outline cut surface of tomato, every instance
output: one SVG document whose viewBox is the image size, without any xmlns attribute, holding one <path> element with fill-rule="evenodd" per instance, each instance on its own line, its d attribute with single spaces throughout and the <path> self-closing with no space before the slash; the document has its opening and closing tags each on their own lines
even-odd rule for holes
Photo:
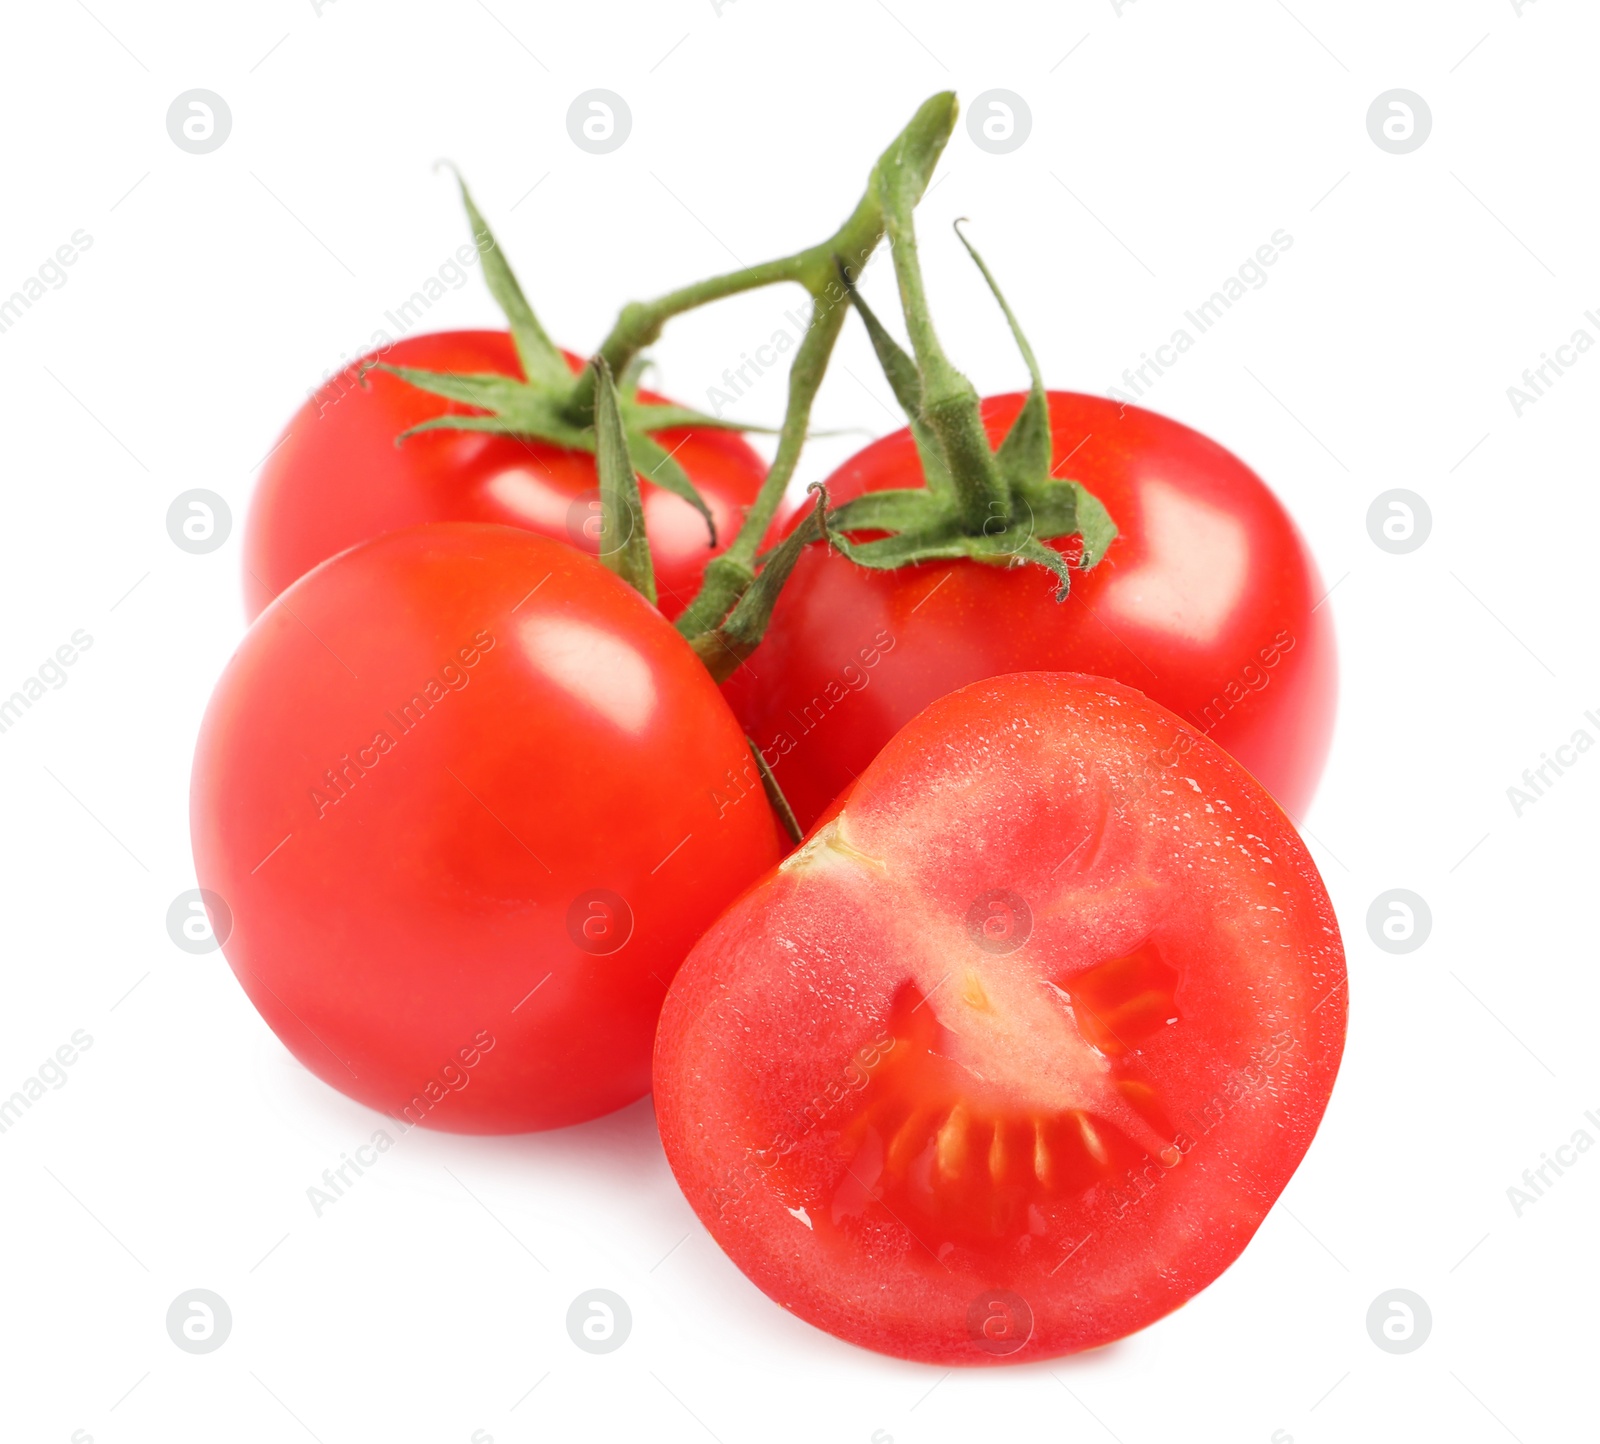
<svg viewBox="0 0 1600 1444">
<path fill-rule="evenodd" d="M 655 1090 L 664 1147 L 690 1201 L 724 1250 L 771 1298 L 847 1341 L 915 1360 L 976 1364 L 1044 1357 L 1104 1344 L 1160 1318 L 1213 1280 L 1243 1249 L 1302 1158 L 1325 1108 L 1344 1044 L 1346 975 L 1336 921 L 1316 868 L 1287 818 L 1255 780 L 1206 737 L 1129 687 L 1080 675 L 1031 673 L 976 683 L 937 702 L 901 731 L 857 782 L 844 807 L 722 917 L 691 954 L 669 994 L 656 1044 Z"/>
</svg>

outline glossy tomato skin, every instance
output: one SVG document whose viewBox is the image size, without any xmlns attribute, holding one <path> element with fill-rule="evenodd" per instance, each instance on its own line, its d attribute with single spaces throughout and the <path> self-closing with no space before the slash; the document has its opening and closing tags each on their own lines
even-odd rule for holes
<svg viewBox="0 0 1600 1444">
<path fill-rule="evenodd" d="M 1291 519 L 1265 484 L 1237 458 L 1203 435 L 1155 413 L 1092 396 L 1052 391 L 1050 401 L 1056 475 L 1081 481 L 1102 500 L 1120 531 L 1097 568 L 1073 575 L 1071 596 L 1057 604 L 1054 579 L 1037 565 L 1006 569 L 968 561 L 932 562 L 891 572 L 869 572 L 818 546 L 803 555 L 782 595 L 755 665 L 731 677 L 724 690 L 806 828 L 897 729 L 937 697 L 980 678 L 1031 669 L 1064 669 L 1106 676 L 1140 689 L 1203 730 L 1247 767 L 1293 816 L 1300 817 L 1313 795 L 1332 735 L 1337 674 L 1333 626 L 1316 566 Z M 835 505 L 868 492 L 923 484 L 910 433 L 902 431 L 867 446 L 827 481 Z M 1024 399 L 1013 394 L 985 400 L 984 419 L 992 440 L 1002 438 Z"/>
<path fill-rule="evenodd" d="M 475 521 L 523 527 L 597 554 L 599 534 L 597 479 L 592 455 L 530 440 L 483 433 L 444 431 L 415 435 L 396 446 L 398 434 L 434 416 L 471 410 L 425 393 L 382 371 L 360 372 L 374 361 L 433 370 L 522 375 L 508 332 L 452 331 L 409 337 L 362 358 L 322 386 L 298 411 L 264 464 L 252 498 L 244 540 L 246 611 L 251 620 L 284 588 L 324 559 L 383 532 L 436 521 Z M 717 523 L 719 549 L 730 542 L 765 473 L 765 464 L 737 433 L 701 429 L 658 433 L 695 484 Z M 693 596 L 712 550 L 704 520 L 683 500 L 643 479 L 641 491 L 663 613 L 675 617 Z M 644 400 L 664 399 L 641 391 Z"/>
<path fill-rule="evenodd" d="M 654 1025 L 666 985 L 693 942 L 733 896 L 780 858 L 784 844 L 735 721 L 703 667 L 661 614 L 598 563 L 567 545 L 513 528 L 454 522 L 387 534 L 324 563 L 290 587 L 253 625 L 218 684 L 201 728 L 192 776 L 191 825 L 198 880 L 232 915 L 223 952 L 261 1015 L 304 1065 L 340 1091 L 390 1115 L 450 1131 L 496 1133 L 551 1128 L 596 1117 L 646 1093 Z"/>
<path fill-rule="evenodd" d="M 777 1303 L 844 1340 L 886 1353 L 943 1365 L 1030 1361 L 1106 1344 L 1162 1317 L 1211 1282 L 1243 1250 L 1305 1153 L 1329 1099 L 1346 1033 L 1345 966 L 1335 917 L 1315 867 L 1289 821 L 1254 779 L 1204 736 L 1132 689 L 1099 678 L 1032 672 L 979 682 L 940 700 L 901 731 L 865 771 L 837 815 L 711 927 L 677 975 L 662 1014 L 655 1065 L 655 1103 L 667 1157 L 696 1212 L 731 1259 Z"/>
</svg>

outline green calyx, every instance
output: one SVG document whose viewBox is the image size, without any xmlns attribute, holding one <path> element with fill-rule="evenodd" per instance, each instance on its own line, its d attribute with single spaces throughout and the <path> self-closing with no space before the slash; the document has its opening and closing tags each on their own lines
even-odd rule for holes
<svg viewBox="0 0 1600 1444">
<path fill-rule="evenodd" d="M 956 222 L 955 230 L 999 303 L 1031 376 L 1027 400 L 998 448 L 990 447 L 975 387 L 946 357 L 933 326 L 925 294 L 911 214 L 912 201 L 885 184 L 883 201 L 903 310 L 914 354 L 906 354 L 851 285 L 849 293 L 895 396 L 907 416 L 925 479 L 925 488 L 868 493 L 838 508 L 827 519 L 828 538 L 857 565 L 886 570 L 926 561 L 965 558 L 998 565 L 1038 564 L 1056 575 L 1058 601 L 1068 597 L 1072 571 L 1094 567 L 1117 534 L 1106 507 L 1081 484 L 1052 475 L 1052 439 L 1048 403 L 1036 358 L 991 272 Z M 1081 539 L 1076 553 L 1065 553 L 1044 543 L 1066 536 Z M 865 542 L 851 537 L 864 531 L 888 534 Z"/>
<path fill-rule="evenodd" d="M 539 323 L 511 267 L 458 171 L 457 180 L 490 291 L 505 315 L 523 372 L 523 380 L 495 373 L 461 374 L 379 363 L 377 367 L 432 395 L 476 408 L 480 414 L 450 414 L 432 418 L 401 434 L 396 443 L 415 433 L 441 429 L 498 433 L 537 439 L 570 449 L 596 451 L 595 382 L 592 367 L 575 373 Z M 714 519 L 685 470 L 651 433 L 685 427 L 743 430 L 757 429 L 680 406 L 642 401 L 637 396 L 640 366 L 626 365 L 617 371 L 616 399 L 621 425 L 636 465 L 647 479 L 683 498 L 699 512 L 707 525 L 710 547 L 718 544 Z"/>
<path fill-rule="evenodd" d="M 635 466 L 631 456 L 617 388 L 603 356 L 590 363 L 595 374 L 595 448 L 601 507 L 601 532 L 599 554 L 601 562 L 640 592 L 653 606 L 657 601 L 657 589 Z"/>
</svg>

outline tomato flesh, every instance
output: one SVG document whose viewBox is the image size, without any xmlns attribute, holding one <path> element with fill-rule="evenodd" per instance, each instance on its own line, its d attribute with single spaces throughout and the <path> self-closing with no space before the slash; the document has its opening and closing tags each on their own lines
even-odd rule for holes
<svg viewBox="0 0 1600 1444">
<path fill-rule="evenodd" d="M 367 1105 L 427 1126 L 467 1132 L 513 1132 L 572 1124 L 624 1105 L 647 1092 L 653 1031 L 667 983 L 698 936 L 734 896 L 781 857 L 786 845 L 737 724 L 703 666 L 667 621 L 621 580 L 570 546 L 512 528 L 453 522 L 387 534 L 328 561 L 288 588 L 253 625 L 217 686 L 197 741 L 191 795 L 192 838 L 199 884 L 225 906 L 224 954 L 259 1012 L 295 1055 L 326 1082 Z"/>
<path fill-rule="evenodd" d="M 489 433 L 441 430 L 395 440 L 405 430 L 433 417 L 472 410 L 426 393 L 379 369 L 360 374 L 374 362 L 448 372 L 522 375 L 508 332 L 456 331 L 409 337 L 359 360 L 323 385 L 297 412 L 264 464 L 254 492 L 244 538 L 246 610 L 252 620 L 287 585 L 327 557 L 381 533 L 437 521 L 476 521 L 521 527 L 599 553 L 598 484 L 593 455 L 533 440 Z M 737 433 L 695 428 L 656 434 L 693 482 L 716 520 L 719 547 L 712 549 L 705 521 L 688 502 L 641 476 L 641 496 L 663 613 L 674 618 L 694 595 L 708 560 L 731 541 L 765 474 L 765 463 Z M 641 390 L 640 400 L 659 402 L 664 398 Z"/>
<path fill-rule="evenodd" d="M 663 1145 L 688 1198 L 721 1246 L 766 1293 L 805 1319 L 852 1342 L 916 1360 L 969 1364 L 1044 1357 L 1103 1344 L 1150 1323 L 1203 1288 L 1241 1252 L 1306 1150 L 1329 1097 L 1345 1036 L 1344 962 L 1337 926 L 1319 875 L 1290 823 L 1257 782 L 1210 740 L 1134 690 L 1098 678 L 1033 672 L 976 683 L 937 702 L 899 733 L 863 774 L 839 812 L 721 918 L 691 954 L 670 992 L 658 1033 L 655 1084 Z"/>
<path fill-rule="evenodd" d="M 758 658 L 724 686 L 735 711 L 766 757 L 803 826 L 808 828 L 899 728 L 935 699 L 980 678 L 1027 670 L 1069 670 L 1110 677 L 1146 693 L 1210 735 L 1256 776 L 1296 818 L 1312 798 L 1331 739 L 1336 691 L 1335 636 L 1318 571 L 1290 516 L 1258 476 L 1215 442 L 1165 417 L 1097 397 L 1052 391 L 1049 395 L 1056 476 L 1079 480 L 1099 497 L 1119 525 L 1119 535 L 1095 569 L 1074 574 L 1069 599 L 1055 602 L 1056 580 L 1040 566 L 1003 567 L 963 559 L 871 572 L 820 546 L 806 550 L 780 597 Z M 868 492 L 922 486 L 922 474 L 909 431 L 871 443 L 828 478 L 829 499 L 836 505 Z M 984 401 L 985 428 L 997 444 L 1023 404 L 1021 395 Z M 1076 538 L 1050 543 L 1069 552 Z"/>
</svg>

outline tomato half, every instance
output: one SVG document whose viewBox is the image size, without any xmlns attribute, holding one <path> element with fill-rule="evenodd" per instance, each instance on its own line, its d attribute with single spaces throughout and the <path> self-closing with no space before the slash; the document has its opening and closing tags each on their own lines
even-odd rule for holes
<svg viewBox="0 0 1600 1444">
<path fill-rule="evenodd" d="M 410 337 L 360 359 L 317 391 L 296 413 L 264 465 L 252 497 L 244 541 L 246 611 L 252 619 L 284 588 L 322 560 L 381 533 L 435 521 L 478 521 L 522 527 L 597 554 L 599 545 L 598 485 L 593 455 L 531 440 L 487 433 L 440 431 L 412 435 L 397 447 L 398 434 L 434 416 L 472 410 L 420 390 L 383 371 L 359 372 L 374 361 L 439 371 L 522 375 L 508 332 L 453 331 Z M 662 611 L 674 618 L 695 594 L 707 561 L 731 541 L 766 472 L 765 463 L 739 435 L 707 428 L 657 433 L 697 488 L 717 524 L 718 549 L 712 549 L 704 519 L 683 499 L 641 477 L 641 494 Z M 665 399 L 641 390 L 640 400 L 659 402 Z"/>
<path fill-rule="evenodd" d="M 511 1132 L 559 1126 L 603 1114 L 647 1092 L 654 1027 L 666 986 L 696 938 L 736 894 L 780 859 L 787 846 L 737 724 L 700 661 L 660 613 L 600 564 L 567 545 L 511 528 L 451 522 L 388 534 L 333 558 L 288 588 L 254 624 L 220 680 L 201 727 L 192 776 L 191 827 L 198 878 L 228 961 L 261 1015 L 296 1056 L 327 1083 L 381 1111 L 456 1132 Z"/>
<path fill-rule="evenodd" d="M 1136 691 L 1099 678 L 1033 672 L 976 683 L 937 702 L 897 735 L 863 774 L 842 809 L 708 931 L 677 976 L 662 1014 L 655 1066 L 656 1105 L 666 1154 L 695 1211 L 736 1265 L 783 1307 L 848 1341 L 918 1361 L 977 1364 L 1041 1358 L 1104 1344 L 1164 1316 L 1214 1279 L 1242 1251 L 1307 1150 L 1331 1091 L 1346 1035 L 1345 961 L 1334 915 L 1316 868 L 1287 818 L 1254 779 L 1205 736 Z"/>
<path fill-rule="evenodd" d="M 1020 670 L 1072 670 L 1115 678 L 1148 694 L 1208 734 L 1237 758 L 1298 818 L 1311 799 L 1330 743 L 1336 691 L 1335 637 L 1317 570 L 1291 518 L 1257 475 L 1214 441 L 1166 417 L 1097 397 L 1052 391 L 1049 395 L 1056 475 L 1080 481 L 1102 500 L 1121 531 L 1094 570 L 1074 574 L 1070 598 L 1055 602 L 1056 579 L 1037 565 L 1008 568 L 973 561 L 931 562 L 891 572 L 870 572 L 819 546 L 807 550 L 786 586 L 755 664 L 732 677 L 724 689 L 750 736 L 759 744 L 802 825 L 808 827 L 897 730 L 933 700 L 974 680 Z M 867 492 L 922 486 L 922 474 L 910 433 L 904 430 L 867 446 L 827 480 L 829 499 L 835 506 Z M 983 414 L 990 438 L 998 444 L 1025 398 L 1010 394 L 985 400 Z M 1067 551 L 1074 539 L 1049 543 Z"/>
</svg>

